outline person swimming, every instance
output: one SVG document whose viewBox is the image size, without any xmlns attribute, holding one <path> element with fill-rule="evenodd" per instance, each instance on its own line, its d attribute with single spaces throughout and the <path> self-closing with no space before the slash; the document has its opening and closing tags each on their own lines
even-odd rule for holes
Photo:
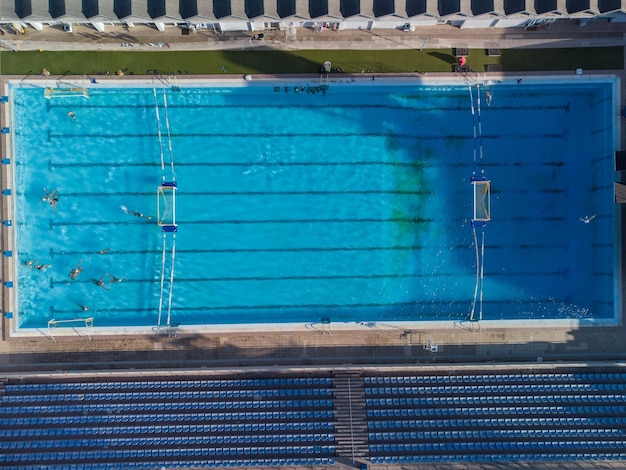
<svg viewBox="0 0 626 470">
<path fill-rule="evenodd" d="M 96 285 L 97 285 L 100 287 L 101 287 L 106 290 L 110 290 L 106 285 L 104 281 L 104 277 L 106 276 L 101 276 L 101 278 L 97 281 L 95 281 Z"/>
<path fill-rule="evenodd" d="M 490 106 L 492 101 L 493 96 L 490 90 L 486 89 L 485 92 L 485 99 L 487 106 Z"/>
<path fill-rule="evenodd" d="M 32 266 L 33 268 L 38 270 L 40 271 L 44 271 L 49 268 L 51 267 L 51 265 L 45 264 L 36 264 Z"/>
<path fill-rule="evenodd" d="M 78 264 L 76 268 L 72 268 L 69 274 L 69 276 L 71 280 L 75 280 L 79 274 L 83 271 L 82 264 L 82 259 L 80 259 Z"/>
<path fill-rule="evenodd" d="M 46 191 L 45 195 L 42 199 L 42 201 L 48 202 L 50 206 L 52 206 L 54 209 L 56 211 L 59 198 L 57 194 L 57 189 L 55 189 L 51 192 L 47 192 L 47 191 L 44 187 L 44 191 Z"/>
<path fill-rule="evenodd" d="M 120 206 L 123 212 L 128 215 L 132 215 L 141 218 L 146 218 L 147 220 L 151 220 L 153 216 L 147 216 L 142 213 L 138 211 L 130 211 L 126 206 L 122 205 L 123 206 Z"/>
<path fill-rule="evenodd" d="M 90 307 L 79 304 L 75 304 L 83 311 L 88 311 L 92 309 Z"/>
<path fill-rule="evenodd" d="M 115 283 L 119 283 L 125 281 L 125 278 L 118 278 L 114 276 L 111 274 L 108 273 L 106 274 L 109 278 L 109 282 L 110 284 Z"/>
<path fill-rule="evenodd" d="M 102 255 L 103 255 L 109 252 L 110 251 L 110 247 L 109 249 L 108 247 L 104 249 L 97 252 L 97 254 Z"/>
<path fill-rule="evenodd" d="M 579 217 L 581 218 L 577 219 L 586 224 L 588 224 L 594 219 L 597 217 L 597 214 L 594 214 L 590 216 Z"/>
</svg>

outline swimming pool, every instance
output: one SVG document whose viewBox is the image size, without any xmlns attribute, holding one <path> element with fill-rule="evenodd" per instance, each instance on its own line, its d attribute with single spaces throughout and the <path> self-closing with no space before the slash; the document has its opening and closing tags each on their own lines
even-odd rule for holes
<svg viewBox="0 0 626 470">
<path fill-rule="evenodd" d="M 171 320 L 179 324 L 307 323 L 326 317 L 334 322 L 460 320 L 469 316 L 476 280 L 476 258 L 471 226 L 473 203 L 470 183 L 475 145 L 482 144 L 485 176 L 491 181 L 491 220 L 485 227 L 483 319 L 613 318 L 615 310 L 614 277 L 615 228 L 613 200 L 614 84 L 610 78 L 575 82 L 515 82 L 490 83 L 491 105 L 485 105 L 485 84 L 480 88 L 482 137 L 474 140 L 469 86 L 461 80 L 436 86 L 413 83 L 333 83 L 325 90 L 312 83 L 281 83 L 211 87 L 156 88 L 166 154 L 165 93 L 178 188 L 176 248 Z M 92 316 L 96 326 L 156 325 L 160 291 L 163 234 L 156 223 L 157 191 L 162 175 L 154 93 L 151 81 L 132 87 L 91 87 L 88 98 L 45 97 L 41 87 L 10 85 L 13 114 L 17 272 L 17 307 L 19 327 L 44 327 L 48 321 Z M 42 199 L 56 188 L 57 208 Z M 597 215 L 588 224 L 579 217 Z M 71 279 L 80 262 L 81 272 Z"/>
</svg>

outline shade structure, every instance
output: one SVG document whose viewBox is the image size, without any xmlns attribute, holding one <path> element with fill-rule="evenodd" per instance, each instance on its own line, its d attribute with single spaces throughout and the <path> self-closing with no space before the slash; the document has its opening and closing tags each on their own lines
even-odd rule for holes
<svg viewBox="0 0 626 470">
<path fill-rule="evenodd" d="M 131 22 L 136 22 L 151 21 L 152 19 L 148 13 L 148 0 L 132 0 L 129 2 L 130 6 L 130 13 L 125 19 Z"/>
<path fill-rule="evenodd" d="M 265 15 L 265 3 L 272 3 L 272 2 L 261 0 L 245 0 L 245 8 L 244 8 L 246 16 L 251 19 L 260 17 Z"/>
<path fill-rule="evenodd" d="M 343 18 L 341 12 L 341 0 L 309 0 L 308 5 L 308 10 L 310 18 L 315 19 L 339 19 Z"/>
<path fill-rule="evenodd" d="M 233 20 L 234 30 L 245 21 L 253 19 L 256 25 L 281 20 L 293 21 L 295 27 L 299 21 L 353 21 L 362 28 L 364 19 L 372 20 L 379 19 L 389 28 L 392 21 L 400 22 L 414 18 L 416 23 L 441 20 L 457 22 L 476 17 L 474 24 L 482 23 L 489 25 L 489 18 L 496 18 L 499 25 L 503 17 L 511 16 L 511 21 L 526 18 L 530 20 L 537 16 L 539 21 L 561 18 L 588 19 L 598 16 L 613 20 L 626 13 L 626 0 L 0 0 L 0 18 L 6 22 L 23 20 L 32 24 L 47 22 L 93 22 L 91 24 L 121 21 L 128 23 L 150 23 L 160 25 L 161 31 L 165 23 L 192 22 L 212 22 Z"/>
<path fill-rule="evenodd" d="M 295 11 L 294 16 L 298 17 L 299 18 L 304 18 L 306 19 L 311 18 L 309 11 L 308 4 L 309 4 L 308 0 L 295 0 Z"/>
<path fill-rule="evenodd" d="M 24 18 L 42 19 L 53 18 L 48 1 L 44 0 L 30 0 L 27 8 L 29 8 L 29 15 L 24 16 Z"/>
<path fill-rule="evenodd" d="M 567 0 L 566 3 L 567 12 L 570 14 L 583 13 L 590 14 L 599 14 L 598 4 L 598 0 Z"/>
<path fill-rule="evenodd" d="M 530 15 L 535 14 L 534 5 L 534 0 L 504 0 L 504 10 L 506 15 L 521 14 L 525 14 Z"/>
<path fill-rule="evenodd" d="M 99 15 L 99 4 L 98 0 L 78 0 L 80 3 L 80 7 L 82 15 L 86 18 L 91 18 Z"/>
<path fill-rule="evenodd" d="M 115 5 L 113 0 L 83 0 L 83 13 L 86 18 L 92 21 L 118 21 L 119 17 L 116 15 L 114 5 Z"/>
<path fill-rule="evenodd" d="M 213 8 L 213 12 L 214 16 L 218 19 L 229 17 L 232 13 L 231 4 L 230 0 L 208 0 L 212 2 Z"/>
<path fill-rule="evenodd" d="M 438 0 L 438 11 L 440 16 L 442 17 L 454 15 L 462 15 L 466 16 L 471 14 L 470 2 L 466 0 Z"/>
<path fill-rule="evenodd" d="M 181 5 L 180 15 L 188 21 L 192 20 L 201 22 L 210 21 L 214 21 L 217 19 L 214 13 L 213 5 L 211 1 L 201 0 L 185 0 L 184 10 Z"/>
<path fill-rule="evenodd" d="M 407 0 L 393 0 L 393 13 L 380 14 L 380 16 L 393 15 L 402 18 L 408 18 L 407 7 Z M 374 9 L 376 14 L 386 8 L 383 6 L 379 6 L 375 3 Z"/>
<path fill-rule="evenodd" d="M 503 0 L 471 0 L 471 11 L 474 16 L 485 15 L 504 16 L 504 4 Z"/>
<path fill-rule="evenodd" d="M 4 18 L 10 18 L 14 16 L 18 18 L 26 18 L 32 16 L 32 5 L 30 0 L 16 0 L 15 3 L 7 2 L 0 2 L 0 15 Z"/>
<path fill-rule="evenodd" d="M 395 14 L 396 12 L 396 2 L 393 0 L 371 0 L 367 3 L 370 8 L 367 9 L 372 11 L 374 17 L 378 18 Z"/>
<path fill-rule="evenodd" d="M 361 12 L 361 4 L 367 2 L 361 2 L 361 0 L 340 0 L 340 13 L 344 18 L 348 18 L 352 16 L 359 15 Z"/>
<path fill-rule="evenodd" d="M 626 0 L 598 0 L 598 9 L 601 14 L 617 12 L 626 12 Z"/>
<path fill-rule="evenodd" d="M 535 12 L 538 14 L 561 14 L 559 15 L 567 14 L 566 4 L 566 0 L 535 0 Z"/>
<path fill-rule="evenodd" d="M 406 0 L 406 10 L 407 16 L 411 17 L 415 16 L 424 15 L 435 17 L 439 17 L 438 0 Z"/>
<path fill-rule="evenodd" d="M 151 18 L 156 19 L 172 19 L 178 21 L 182 21 L 183 19 L 179 12 L 180 0 L 149 0 L 147 10 Z"/>
<path fill-rule="evenodd" d="M 272 19 L 279 19 L 280 17 L 278 13 L 278 4 L 277 0 L 264 0 L 263 4 L 264 12 L 263 14 L 265 18 Z"/>
<path fill-rule="evenodd" d="M 114 0 L 114 5 L 113 9 L 115 14 L 118 18 L 123 19 L 131 16 L 132 13 L 131 0 Z"/>
<path fill-rule="evenodd" d="M 284 18 L 291 17 L 296 15 L 296 0 L 275 0 L 275 11 L 278 18 Z"/>
<path fill-rule="evenodd" d="M 48 11 L 51 17 L 56 19 L 57 18 L 62 17 L 66 15 L 66 2 L 63 0 L 49 0 L 49 7 Z"/>
</svg>

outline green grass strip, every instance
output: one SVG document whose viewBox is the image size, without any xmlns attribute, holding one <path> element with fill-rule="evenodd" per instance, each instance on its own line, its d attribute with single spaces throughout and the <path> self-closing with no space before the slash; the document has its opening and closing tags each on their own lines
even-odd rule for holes
<svg viewBox="0 0 626 470">
<path fill-rule="evenodd" d="M 316 73 L 322 63 L 327 60 L 347 73 L 451 72 L 456 61 L 452 49 L 429 49 L 421 51 L 412 49 L 384 50 L 309 50 L 287 51 L 257 49 L 232 51 L 49 51 L 0 52 L 1 73 L 7 75 L 39 75 L 44 67 L 54 75 L 93 75 L 105 73 L 114 74 L 121 70 L 128 74 L 142 75 L 157 69 L 159 73 L 196 74 L 247 74 Z M 563 71 L 581 68 L 588 70 L 619 70 L 624 68 L 623 47 L 605 47 L 558 49 L 503 49 L 501 57 L 489 57 L 484 49 L 470 49 L 467 65 L 477 72 L 484 72 L 487 64 L 499 64 L 504 72 L 527 71 Z"/>
</svg>

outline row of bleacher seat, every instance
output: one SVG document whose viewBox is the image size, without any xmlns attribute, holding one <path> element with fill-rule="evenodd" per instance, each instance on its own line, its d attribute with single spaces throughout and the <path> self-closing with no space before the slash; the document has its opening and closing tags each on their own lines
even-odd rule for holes
<svg viewBox="0 0 626 470">
<path fill-rule="evenodd" d="M 502 385 L 498 386 L 492 385 L 444 386 L 435 385 L 431 386 L 399 387 L 365 387 L 365 394 L 369 396 L 374 395 L 386 396 L 393 395 L 413 395 L 438 394 L 442 395 L 447 394 L 486 394 L 509 393 L 548 393 L 552 394 L 556 392 L 578 392 L 582 393 L 599 392 L 626 391 L 626 383 L 620 384 L 522 384 Z"/>
<path fill-rule="evenodd" d="M 209 449 L 138 449 L 134 450 L 114 450 L 90 452 L 34 452 L 19 454 L 0 454 L 0 466 L 10 463 L 42 462 L 37 468 L 44 464 L 47 470 L 57 462 L 64 462 L 60 468 L 67 469 L 79 468 L 84 469 L 88 465 L 92 468 L 96 468 L 89 462 L 83 462 L 83 460 L 110 460 L 103 468 L 172 468 L 176 466 L 187 468 L 203 468 L 217 466 L 229 467 L 240 466 L 272 466 L 331 465 L 335 462 L 333 456 L 305 457 L 292 457 L 285 454 L 278 454 L 260 453 L 256 454 L 244 453 L 229 453 L 224 449 L 220 449 L 220 453 L 208 452 Z M 201 461 L 166 461 L 160 462 L 151 460 L 165 457 L 178 459 L 183 458 L 212 457 Z M 133 462 L 128 459 L 143 460 L 143 462 Z M 262 458 L 265 454 L 271 458 Z M 241 458 L 247 455 L 252 456 L 247 458 Z"/>
<path fill-rule="evenodd" d="M 366 412 L 368 418 L 372 418 L 435 416 L 477 416 L 510 415 L 522 416 L 535 415 L 547 415 L 582 414 L 596 416 L 602 415 L 611 416 L 623 415 L 626 411 L 626 406 L 523 406 L 504 406 L 500 407 L 450 407 L 428 408 L 400 408 L 368 409 Z"/>
<path fill-rule="evenodd" d="M 209 456 L 248 455 L 287 455 L 294 456 L 307 454 L 326 455 L 332 455 L 335 451 L 334 446 L 320 445 L 303 445 L 301 446 L 252 446 L 230 447 L 219 446 L 209 447 L 200 447 L 188 448 L 189 451 L 197 452 L 197 455 Z M 44 445 L 33 445 L 9 448 L 3 449 L 2 455 L 12 453 L 16 455 L 20 453 L 11 451 L 25 451 L 27 454 L 37 450 L 54 449 L 53 452 L 58 452 L 71 453 L 84 451 L 85 448 L 75 444 L 71 445 L 60 445 L 58 447 L 52 447 Z M 122 449 L 93 450 L 93 458 L 97 459 L 104 458 L 108 458 L 110 452 L 126 451 Z M 140 449 L 145 453 L 144 457 L 158 457 L 162 451 L 168 448 L 162 444 L 159 448 L 149 449 Z M 181 449 L 180 444 L 175 447 L 171 449 Z M 63 441 L 57 441 L 59 444 L 63 444 Z"/>
<path fill-rule="evenodd" d="M 167 407 L 192 403 L 196 406 L 201 406 L 205 408 L 220 409 L 247 408 L 274 408 L 297 407 L 302 406 L 309 407 L 311 404 L 324 407 L 327 399 L 317 400 L 313 402 L 310 400 L 259 400 L 201 401 L 194 401 L 179 399 L 177 400 L 157 402 L 160 406 Z M 53 397 L 33 395 L 24 396 L 19 395 L 15 396 L 4 396 L 1 402 L 10 408 L 15 403 L 22 405 L 29 403 L 42 403 L 46 406 L 76 402 L 78 403 L 89 402 L 93 402 L 89 406 L 107 407 L 111 401 L 124 405 L 122 402 L 131 401 L 127 399 L 116 400 L 114 396 L 108 397 L 105 402 L 94 404 L 103 400 L 97 399 L 81 399 L 75 396 L 69 397 Z M 156 398 L 147 398 L 133 399 L 134 402 L 156 400 Z M 135 405 L 131 403 L 129 406 Z"/>
<path fill-rule="evenodd" d="M 366 406 L 371 407 L 392 407 L 418 405 L 420 406 L 445 405 L 517 404 L 531 404 L 570 403 L 579 404 L 602 403 L 624 403 L 624 395 L 608 394 L 565 394 L 563 395 L 510 395 L 462 396 L 431 396 L 416 398 L 388 398 L 366 399 Z"/>
<path fill-rule="evenodd" d="M 626 460 L 626 453 L 605 453 L 601 454 L 589 453 L 573 453 L 553 454 L 547 453 L 525 454 L 501 453 L 503 454 L 489 454 L 433 455 L 419 455 L 397 456 L 375 457 L 369 459 L 374 464 L 436 463 L 472 462 L 483 463 L 526 462 L 549 462 L 572 461 L 621 461 Z"/>
<path fill-rule="evenodd" d="M 475 419 L 462 419 L 388 420 L 368 421 L 368 429 L 411 429 L 427 427 L 436 428 L 445 428 L 475 426 L 508 427 L 515 426 L 536 426 L 573 424 L 585 426 L 618 426 L 623 427 L 626 422 L 626 418 L 622 417 L 571 417 L 567 418 L 551 417 L 523 418 L 525 417 L 509 418 L 492 418 L 483 417 Z"/>
<path fill-rule="evenodd" d="M 225 424 L 197 424 L 170 426 L 166 427 L 158 426 L 135 425 L 131 426 L 106 426 L 99 427 L 62 425 L 44 428 L 40 426 L 28 428 L 22 427 L 26 425 L 21 423 L 19 418 L 13 422 L 9 422 L 6 426 L 21 426 L 17 428 L 0 429 L 0 435 L 7 437 L 30 437 L 42 435 L 58 436 L 89 435 L 106 435 L 116 433 L 140 434 L 145 433 L 153 434 L 157 432 L 161 433 L 174 432 L 172 433 L 191 432 L 218 433 L 230 432 L 251 433 L 285 431 L 285 432 L 319 430 L 334 430 L 334 425 L 333 421 L 314 422 L 281 422 Z M 193 415 L 185 415 L 181 422 L 192 422 L 197 423 Z M 117 422 L 117 418 L 123 419 L 125 417 L 116 417 L 108 420 L 106 424 Z M 72 417 L 72 421 L 77 421 L 87 417 Z M 32 426 L 36 418 L 32 418 L 28 424 Z M 132 424 L 136 421 L 128 420 Z"/>
<path fill-rule="evenodd" d="M 605 383 L 609 381 L 626 382 L 626 374 L 622 373 L 605 373 L 601 374 L 579 373 L 543 373 L 541 374 L 478 374 L 456 375 L 436 375 L 404 376 L 365 376 L 364 381 L 366 385 L 385 384 L 435 384 L 458 383 L 484 383 L 507 382 L 515 383 L 540 382 L 592 382 Z"/>
<path fill-rule="evenodd" d="M 145 423 L 201 422 L 197 415 L 183 414 L 144 414 L 138 415 L 124 414 L 122 415 L 83 415 L 61 416 L 36 416 L 13 418 L 0 418 L 0 433 L 5 432 L 25 432 L 25 429 L 7 429 L 12 426 L 33 426 L 39 429 L 44 426 L 68 426 L 82 424 L 91 424 L 108 425 L 126 423 L 136 424 Z M 262 423 L 248 423 L 239 425 L 238 432 L 246 432 L 264 430 L 272 427 L 276 430 L 285 430 L 289 431 L 308 430 L 333 429 L 333 423 L 326 421 L 308 421 L 304 422 L 288 421 L 268 424 Z M 222 424 L 195 424 L 187 426 L 192 429 L 198 429 L 198 432 L 221 432 L 226 425 Z M 330 412 L 312 412 L 316 415 L 330 415 Z"/>
<path fill-rule="evenodd" d="M 0 416 L 15 415 L 25 415 L 91 413 L 135 412 L 140 411 L 146 412 L 171 410 L 174 415 L 177 411 L 190 410 L 199 411 L 208 409 L 205 403 L 191 402 L 176 402 L 158 403 L 140 402 L 136 403 L 79 404 L 57 405 L 11 406 L 7 405 L 0 407 Z M 214 413 L 198 413 L 206 420 L 217 420 L 244 419 L 248 420 L 285 419 L 304 417 L 326 419 L 329 411 L 298 411 L 300 409 L 331 409 L 333 400 L 314 400 L 300 401 L 284 400 L 286 401 L 268 402 L 265 408 L 270 409 L 285 408 L 297 411 L 249 411 Z"/>
<path fill-rule="evenodd" d="M 58 439 L 46 439 L 46 437 L 53 437 L 46 434 L 45 430 L 40 430 L 42 434 L 37 436 L 38 440 L 23 439 L 1 440 L 0 449 L 62 448 L 73 447 L 87 448 L 92 447 L 105 448 L 121 446 L 123 447 L 173 445 L 200 445 L 213 444 L 217 445 L 228 444 L 265 444 L 272 445 L 278 443 L 288 444 L 295 443 L 301 443 L 309 445 L 318 445 L 334 441 L 334 434 L 303 434 L 244 435 L 235 436 L 231 435 L 203 436 L 184 436 L 138 437 L 126 438 L 122 437 L 91 439 L 80 438 Z"/>
<path fill-rule="evenodd" d="M 390 455 L 396 455 L 404 453 L 462 452 L 473 451 L 511 451 L 524 450 L 541 452 L 550 451 L 558 452 L 562 450 L 578 450 L 583 452 L 601 449 L 606 451 L 615 452 L 611 449 L 624 450 L 626 444 L 625 440 L 607 440 L 603 441 L 526 441 L 468 442 L 444 442 L 409 444 L 369 444 L 369 451 L 371 456 Z"/>
<path fill-rule="evenodd" d="M 70 382 L 11 384 L 7 384 L 5 390 L 9 393 L 16 392 L 44 391 L 51 390 L 58 391 L 91 390 L 168 389 L 191 389 L 220 388 L 244 388 L 257 387 L 263 389 L 270 387 L 294 387 L 327 386 L 332 385 L 332 377 L 308 377 L 306 378 L 246 379 L 226 379 L 159 381 L 120 381 L 110 382 L 106 381 L 90 382 Z"/>
<path fill-rule="evenodd" d="M 616 437 L 626 438 L 626 431 L 619 429 L 577 429 L 560 428 L 554 429 L 510 429 L 506 430 L 494 429 L 472 430 L 460 430 L 403 432 L 368 433 L 369 442 L 392 441 L 411 441 L 415 442 L 420 441 L 440 439 L 471 439 L 475 440 L 479 439 L 534 438 L 549 438 L 574 437 L 578 438 L 587 437 L 597 438 Z"/>
<path fill-rule="evenodd" d="M 252 398 L 258 399 L 263 398 L 294 397 L 331 397 L 333 393 L 332 389 L 326 388 L 318 388 L 310 389 L 300 388 L 302 389 L 258 390 L 228 390 L 174 391 L 118 392 L 91 392 L 77 393 L 73 392 L 41 393 L 22 394 L 14 393 L 5 393 L 2 398 L 2 403 L 41 401 L 45 402 L 66 401 L 100 401 L 157 400 L 196 400 L 203 399 L 210 400 L 214 399 L 235 398 L 239 399 Z"/>
<path fill-rule="evenodd" d="M 55 464 L 45 459 L 46 454 L 38 454 L 19 455 L 17 460 L 7 460 L 10 456 L 5 456 L 4 462 L 12 462 L 11 468 L 15 470 L 32 470 L 32 463 L 43 462 L 35 467 L 49 470 L 138 470 L 160 468 L 174 469 L 179 468 L 204 468 L 263 467 L 270 466 L 274 467 L 285 466 L 289 467 L 302 466 L 334 465 L 335 461 L 334 457 L 306 458 L 285 458 L 216 460 L 212 459 L 204 460 L 157 460 L 147 463 L 143 461 L 139 462 L 129 461 L 130 456 L 122 456 L 123 462 L 112 461 L 104 463 L 81 462 L 78 466 L 70 463 Z M 30 465 L 18 465 L 21 463 L 30 463 Z"/>
</svg>

